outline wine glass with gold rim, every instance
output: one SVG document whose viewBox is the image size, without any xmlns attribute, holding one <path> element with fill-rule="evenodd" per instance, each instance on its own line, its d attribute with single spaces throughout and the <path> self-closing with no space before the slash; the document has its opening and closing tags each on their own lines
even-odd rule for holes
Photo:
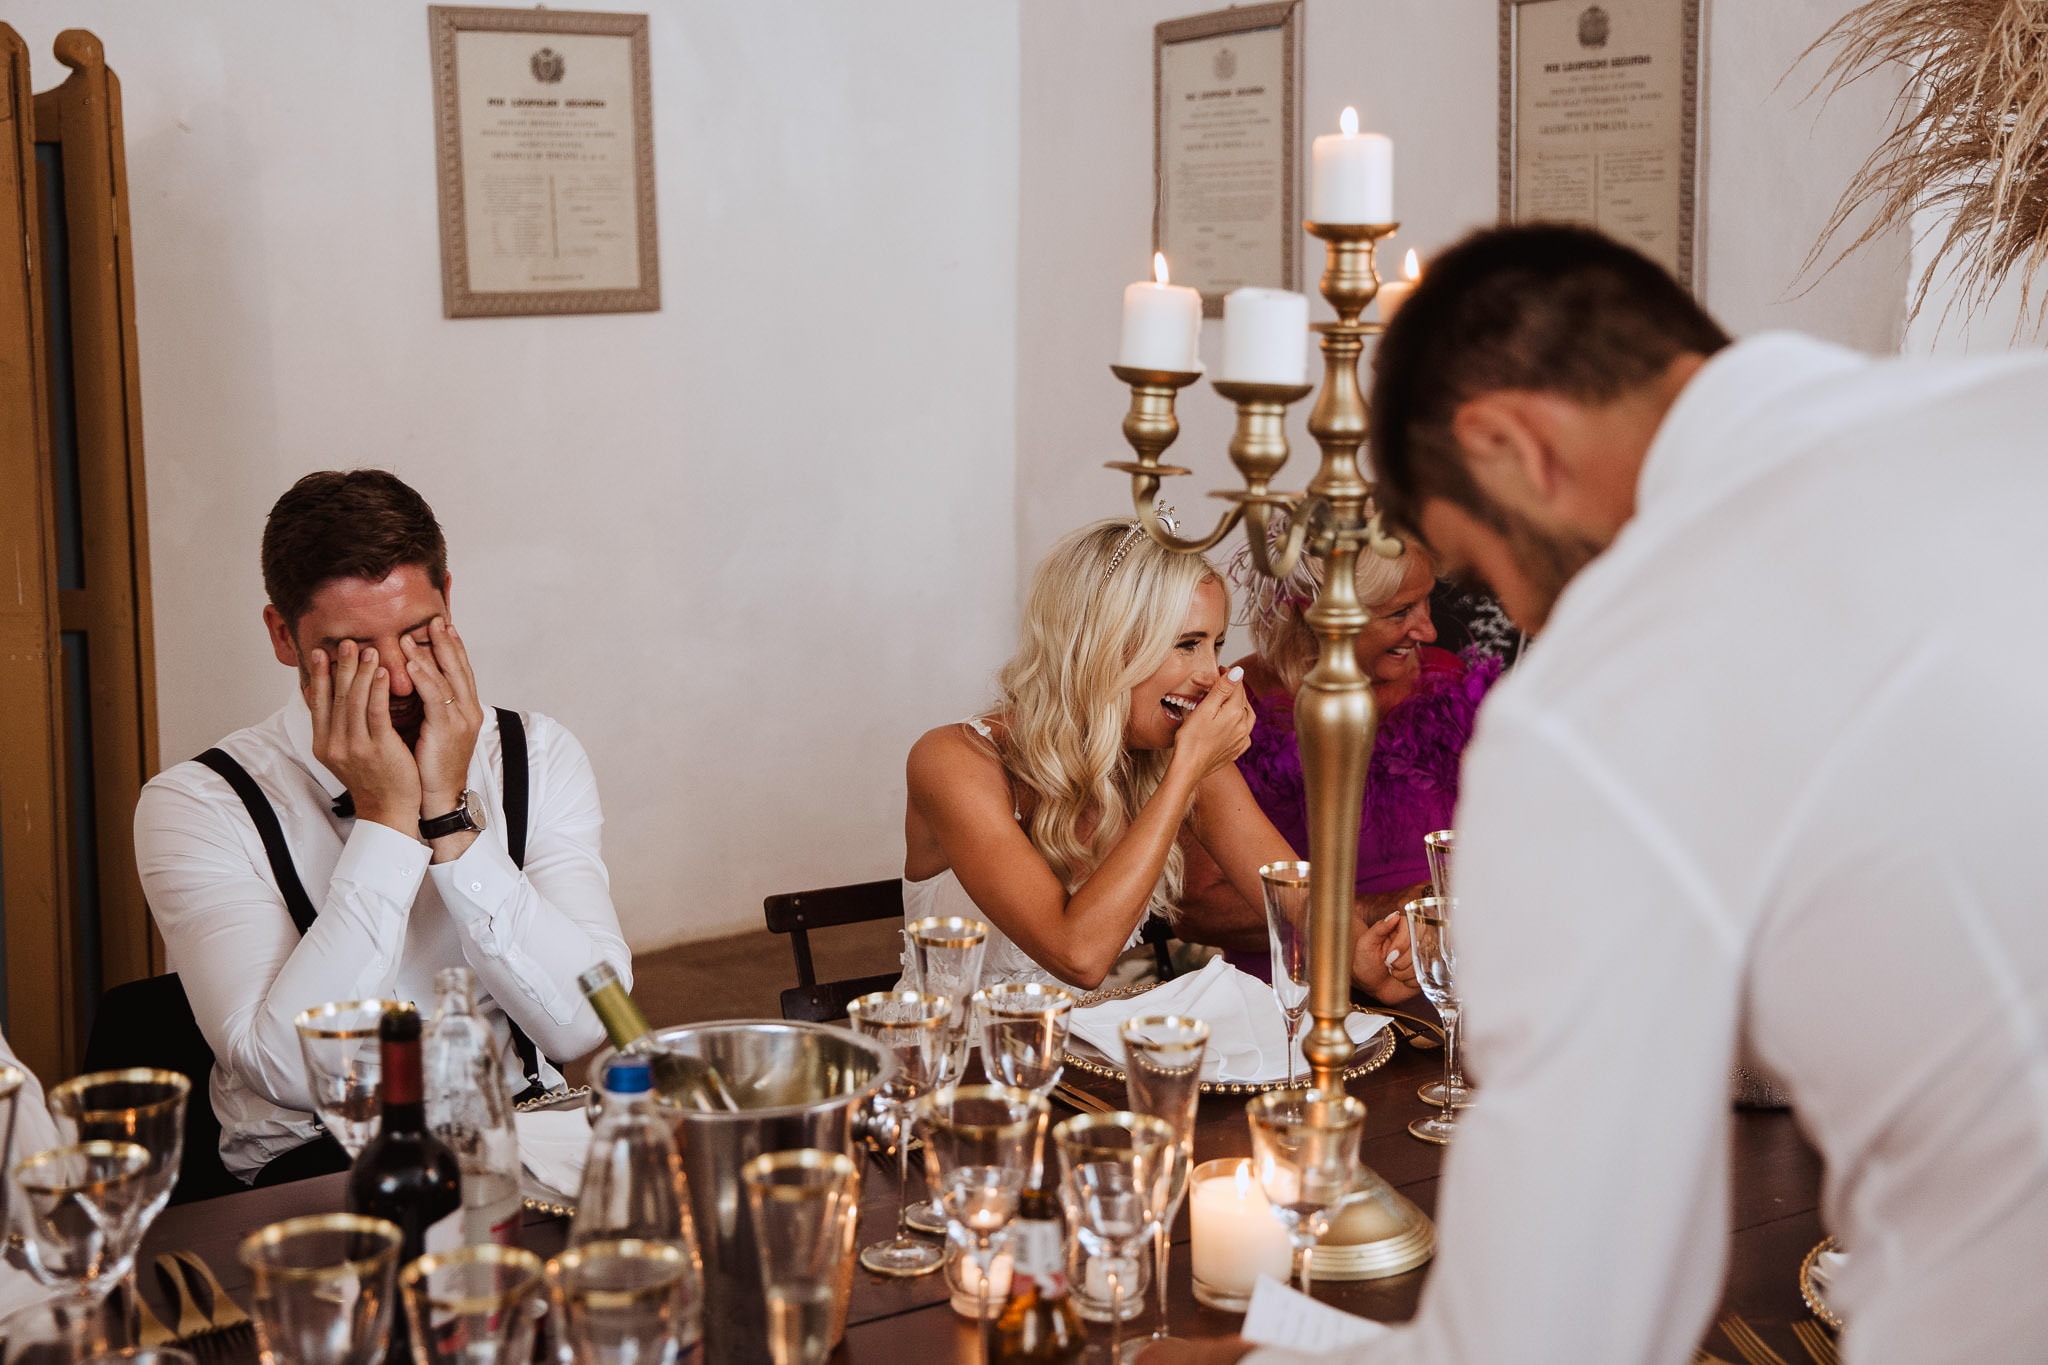
<svg viewBox="0 0 2048 1365">
<path fill-rule="evenodd" d="M 1408 902 L 1404 909 L 1408 923 L 1417 984 L 1443 1020 L 1445 1075 L 1432 1096 L 1426 1086 L 1421 1093 L 1425 1101 L 1440 1104 L 1439 1113 L 1412 1121 L 1408 1129 L 1414 1137 L 1440 1145 L 1450 1142 L 1457 1126 L 1459 1105 L 1472 1097 L 1462 1078 L 1461 1031 L 1461 1002 L 1455 979 L 1456 960 L 1452 934 L 1455 898 L 1426 897 Z"/>
<path fill-rule="evenodd" d="M 238 1255 L 252 1276 L 250 1308 L 264 1365 L 377 1365 L 389 1347 L 402 1232 L 388 1220 L 345 1214 L 324 1214 L 289 1219 L 258 1230 L 241 1241 Z"/>
<path fill-rule="evenodd" d="M 522 1248 L 483 1243 L 422 1256 L 403 1269 L 399 1279 L 415 1361 L 427 1365 L 527 1365 L 533 1355 L 537 1327 L 545 1308 L 544 1264 L 539 1256 Z"/>
<path fill-rule="evenodd" d="M 1171 1150 L 1157 1163 L 1153 1199 L 1157 1216 L 1154 1221 L 1154 1279 L 1159 1304 L 1155 1329 L 1148 1340 L 1131 1344 L 1135 1355 L 1152 1342 L 1170 1340 L 1167 1286 L 1171 1228 L 1188 1186 L 1202 1069 L 1211 1029 L 1203 1020 L 1168 1014 L 1150 1014 L 1127 1019 L 1118 1031 L 1123 1042 L 1128 1109 L 1163 1120 L 1175 1133 Z"/>
<path fill-rule="evenodd" d="M 150 1165 L 150 1153 L 138 1143 L 90 1141 L 42 1151 L 16 1162 L 10 1170 L 14 1194 L 19 1201 L 16 1219 L 29 1269 L 45 1284 L 71 1283 L 82 1298 L 97 1303 L 131 1270 L 141 1237 L 140 1216 L 147 1201 L 146 1174 Z"/>
<path fill-rule="evenodd" d="M 770 1152 L 747 1162 L 741 1173 L 751 1215 L 767 1307 L 768 1343 L 775 1365 L 821 1365 L 835 1345 L 835 1319 L 850 1290 L 852 1254 L 859 1203 L 859 1170 L 845 1154 L 809 1148 Z"/>
<path fill-rule="evenodd" d="M 914 1124 L 913 1106 L 920 1096 L 951 1081 L 952 1050 L 946 1032 L 953 1012 L 950 999 L 913 990 L 866 994 L 849 1003 L 849 1020 L 856 1030 L 885 1047 L 898 1063 L 877 1096 L 893 1130 L 899 1173 L 899 1211 L 895 1236 L 862 1249 L 859 1262 L 874 1273 L 896 1277 L 919 1276 L 941 1270 L 945 1260 L 941 1245 L 909 1235 L 903 1217 L 908 1208 L 909 1145 Z"/>
<path fill-rule="evenodd" d="M 323 1125 L 353 1160 L 379 1131 L 381 1120 L 380 1086 L 381 1078 L 380 1025 L 386 1011 L 409 1008 L 403 1001 L 367 999 L 326 1003 L 303 1011 L 294 1020 L 307 1070 L 315 1110 Z"/>
<path fill-rule="evenodd" d="M 1271 965 L 1270 982 L 1282 1015 L 1286 1038 L 1286 1084 L 1290 1089 L 1296 1084 L 1297 1039 L 1310 994 L 1309 951 L 1311 932 L 1311 865 L 1305 861 L 1293 860 L 1267 864 L 1258 869 L 1263 885 Z"/>
<path fill-rule="evenodd" d="M 961 916 L 928 916 L 909 923 L 904 932 L 909 948 L 907 986 L 949 1000 L 954 1007 L 947 1027 L 948 1043 L 952 1053 L 948 1075 L 956 1079 L 964 1073 L 973 1042 L 971 995 L 978 989 L 988 942 L 989 926 L 982 920 Z M 905 1210 L 904 1221 L 919 1232 L 943 1236 L 946 1230 L 946 1218 L 935 1194 Z"/>
</svg>

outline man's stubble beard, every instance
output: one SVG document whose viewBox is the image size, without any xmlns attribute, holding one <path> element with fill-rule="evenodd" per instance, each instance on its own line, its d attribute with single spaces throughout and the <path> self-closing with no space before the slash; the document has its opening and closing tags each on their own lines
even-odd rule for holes
<svg viewBox="0 0 2048 1365">
<path fill-rule="evenodd" d="M 1518 622 L 1527 634 L 1535 635 L 1543 629 L 1557 601 L 1574 577 L 1608 547 L 1590 537 L 1552 533 L 1514 512 L 1497 506 L 1490 509 L 1506 538 L 1509 553 L 1525 580 L 1525 585 L 1533 600 L 1530 605 L 1531 622 Z"/>
</svg>

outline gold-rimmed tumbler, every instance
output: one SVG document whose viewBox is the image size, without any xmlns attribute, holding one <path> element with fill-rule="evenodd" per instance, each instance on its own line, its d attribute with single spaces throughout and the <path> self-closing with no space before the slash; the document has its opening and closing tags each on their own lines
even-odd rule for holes
<svg viewBox="0 0 2048 1365">
<path fill-rule="evenodd" d="M 1211 1029 L 1204 1020 L 1168 1014 L 1140 1015 L 1125 1021 L 1118 1031 L 1123 1044 L 1128 1108 L 1166 1122 L 1176 1135 L 1170 1158 L 1159 1161 L 1153 1200 L 1158 1213 L 1154 1226 L 1154 1283 L 1157 1289 L 1158 1315 L 1151 1341 L 1169 1340 L 1167 1283 L 1171 1227 L 1186 1194 L 1192 1162 L 1193 1135 L 1200 1094 L 1201 1073 Z"/>
<path fill-rule="evenodd" d="M 1404 906 L 1418 987 L 1437 1011 L 1444 1026 L 1444 1081 L 1419 1091 L 1424 1101 L 1440 1104 L 1439 1112 L 1410 1122 L 1409 1133 L 1420 1139 L 1441 1145 L 1449 1142 L 1456 1131 L 1458 1107 L 1472 1099 L 1462 1073 L 1461 1032 L 1461 1003 L 1456 983 L 1456 962 L 1452 931 L 1456 899 L 1447 897 L 1422 897 Z"/>
<path fill-rule="evenodd" d="M 527 1365 L 533 1355 L 537 1327 L 545 1308 L 544 1262 L 530 1250 L 493 1244 L 479 1244 L 419 1257 L 401 1271 L 399 1282 L 416 1365 Z"/>
<path fill-rule="evenodd" d="M 1271 965 L 1270 982 L 1283 1018 L 1286 1040 L 1287 1087 L 1295 1087 L 1297 1040 L 1310 992 L 1309 952 L 1311 935 L 1311 868 L 1309 862 L 1296 860 L 1267 864 L 1258 869 L 1263 885 Z"/>
<path fill-rule="evenodd" d="M 1061 1196 L 1083 1249 L 1103 1259 L 1111 1295 L 1111 1364 L 1122 1360 L 1123 1284 L 1121 1264 L 1130 1262 L 1160 1215 L 1157 1199 L 1162 1187 L 1161 1168 L 1179 1161 L 1177 1133 L 1165 1120 L 1135 1112 L 1119 1111 L 1102 1114 L 1084 1114 L 1059 1124 L 1052 1130 L 1062 1172 Z"/>
<path fill-rule="evenodd" d="M 1292 1247 L 1296 1282 L 1304 1295 L 1311 1291 L 1311 1251 L 1328 1227 L 1331 1214 L 1348 1199 L 1359 1162 L 1359 1148 L 1366 1108 L 1350 1095 L 1292 1088 L 1258 1095 L 1245 1106 L 1251 1131 L 1253 1169 L 1274 1215 L 1287 1231 Z"/>
<path fill-rule="evenodd" d="M 990 1311 L 988 1288 L 995 1256 L 995 1239 L 1016 1216 L 1048 1110 L 1045 1100 L 1028 1090 L 1005 1085 L 953 1086 L 940 1088 L 918 1101 L 918 1119 L 924 1135 L 927 1176 L 947 1211 L 950 1237 L 968 1247 L 979 1275 L 978 1325 L 986 1359 Z"/>
<path fill-rule="evenodd" d="M 314 1108 L 323 1125 L 353 1160 L 380 1128 L 381 1055 L 377 1032 L 386 1011 L 407 1008 L 403 1002 L 368 999 L 327 1003 L 302 1011 L 294 1019 L 307 1072 Z"/>
<path fill-rule="evenodd" d="M 402 1233 L 390 1221 L 347 1214 L 325 1214 L 290 1219 L 260 1229 L 243 1240 L 238 1255 L 252 1275 L 250 1308 L 264 1365 L 377 1365 L 389 1349 Z"/>
<path fill-rule="evenodd" d="M 889 1118 L 898 1159 L 899 1209 L 895 1236 L 862 1249 L 859 1262 L 874 1273 L 895 1277 L 921 1276 L 942 1269 L 946 1253 L 940 1245 L 910 1235 L 905 1221 L 909 1206 L 909 1147 L 915 1120 L 913 1106 L 919 1097 L 951 1081 L 952 1052 L 946 1031 L 952 1016 L 953 1001 L 916 990 L 867 994 L 849 1003 L 849 1021 L 856 1030 L 887 1049 L 898 1064 L 876 1097 Z"/>
<path fill-rule="evenodd" d="M 140 1215 L 146 1201 L 145 1178 L 150 1162 L 148 1150 L 133 1142 L 88 1141 L 47 1150 L 15 1162 L 10 1175 L 18 1203 L 16 1222 L 31 1271 L 46 1284 L 72 1283 L 80 1295 L 96 1303 L 130 1272 L 141 1239 Z"/>
<path fill-rule="evenodd" d="M 831 1353 L 839 1335 L 850 1290 L 859 1195 L 858 1167 L 845 1154 L 809 1148 L 767 1153 L 748 1162 L 740 1172 L 753 1222 L 767 1312 L 768 1346 L 775 1365 L 818 1365 Z"/>
<path fill-rule="evenodd" d="M 92 1356 L 100 1348 L 101 1314 L 90 1301 L 69 1295 L 57 1295 L 19 1307 L 0 1317 L 0 1365 L 78 1365 Z"/>
<path fill-rule="evenodd" d="M 686 1249 L 676 1243 L 625 1239 L 591 1242 L 560 1254 L 547 1264 L 546 1277 L 557 1318 L 558 1356 L 573 1365 L 670 1365 L 699 1341 L 702 1305 L 695 1291 L 698 1269 Z"/>
</svg>

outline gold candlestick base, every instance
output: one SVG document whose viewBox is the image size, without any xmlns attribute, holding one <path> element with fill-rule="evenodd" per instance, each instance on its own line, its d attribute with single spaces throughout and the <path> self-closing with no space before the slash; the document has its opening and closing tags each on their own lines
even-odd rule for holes
<svg viewBox="0 0 2048 1365">
<path fill-rule="evenodd" d="M 1346 1206 L 1334 1219 L 1312 1254 L 1312 1273 L 1314 1280 L 1353 1281 L 1392 1277 L 1425 1264 L 1433 1255 L 1435 1243 L 1434 1225 L 1420 1209 L 1370 1170 L 1362 1170 L 1357 1201 Z"/>
</svg>

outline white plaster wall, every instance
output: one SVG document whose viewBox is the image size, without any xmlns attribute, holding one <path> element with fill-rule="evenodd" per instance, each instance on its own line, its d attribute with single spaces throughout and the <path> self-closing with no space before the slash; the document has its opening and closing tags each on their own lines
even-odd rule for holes
<svg viewBox="0 0 2048 1365">
<path fill-rule="evenodd" d="M 1023 96 L 1018 395 L 1019 553 L 1023 572 L 1065 531 L 1092 517 L 1127 514 L 1128 492 L 1100 463 L 1128 456 L 1117 429 L 1129 395 L 1106 370 L 1116 345 L 1120 286 L 1144 275 L 1149 257 L 1152 182 L 1151 61 L 1153 24 L 1202 9 L 1183 0 L 1030 0 L 1023 8 Z M 1878 243 L 1818 282 L 1800 279 L 1800 267 L 1850 175 L 1877 140 L 1893 88 L 1871 79 L 1823 108 L 1804 98 L 1819 68 L 1792 70 L 1801 52 L 1849 7 L 1849 0 L 1706 0 L 1705 302 L 1737 334 L 1791 326 L 1876 351 L 1896 350 L 1901 338 L 1907 248 L 1902 238 Z M 1306 0 L 1303 141 L 1332 128 L 1344 104 L 1357 105 L 1363 125 L 1396 139 L 1396 208 L 1403 225 L 1392 254 L 1414 245 L 1426 256 L 1469 230 L 1497 219 L 1498 11 L 1492 0 Z M 1241 483 L 1224 454 L 1232 414 L 1222 400 L 1200 387 L 1182 395 L 1182 437 L 1168 458 L 1198 471 L 1169 488 L 1180 509 L 1206 522 L 1220 505 L 1201 495 Z M 1303 427 L 1308 403 L 1294 411 L 1294 453 L 1282 486 L 1301 487 L 1316 457 Z M 1306 237 L 1302 287 L 1312 293 L 1321 265 L 1321 244 Z M 1216 363 L 1220 324 L 1208 323 L 1203 354 Z"/>
<path fill-rule="evenodd" d="M 95 31 L 124 83 L 150 500 L 163 756 L 175 760 L 277 707 L 290 681 L 262 644 L 256 547 L 263 513 L 292 478 L 317 467 L 383 464 L 422 488 L 448 528 L 458 610 L 488 698 L 565 720 L 590 749 L 605 797 L 607 858 L 627 935 L 638 948 L 757 927 L 764 893 L 897 874 L 901 864 L 902 758 L 915 734 L 976 704 L 1013 638 L 1018 61 L 1016 0 L 738 0 L 607 5 L 650 12 L 664 309 L 644 316 L 446 321 L 441 314 L 426 5 L 412 0 L 24 0 L 5 16 L 31 44 L 38 86 L 58 81 L 50 40 L 64 26 Z"/>
</svg>

